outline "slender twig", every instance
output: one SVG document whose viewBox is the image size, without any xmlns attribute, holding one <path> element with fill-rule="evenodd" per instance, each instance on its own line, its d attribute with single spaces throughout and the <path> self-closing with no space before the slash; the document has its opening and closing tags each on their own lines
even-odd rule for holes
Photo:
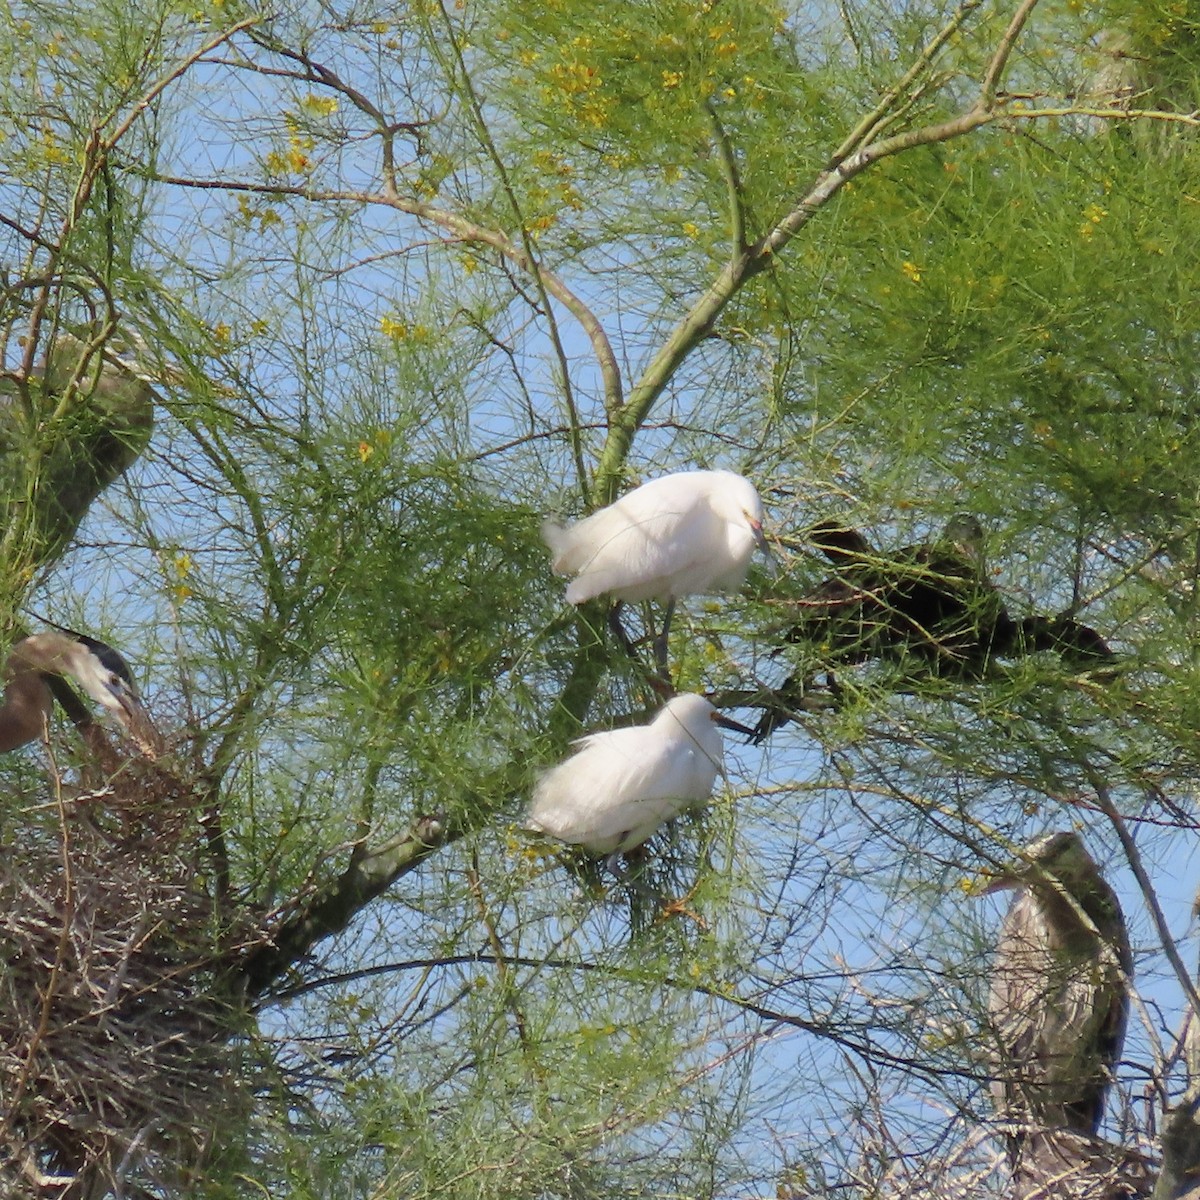
<svg viewBox="0 0 1200 1200">
<path fill-rule="evenodd" d="M 467 870 L 467 880 L 480 920 L 484 927 L 492 953 L 503 1004 L 512 1017 L 519 1041 L 530 1068 L 535 1076 L 541 1074 L 536 1055 L 536 1048 L 530 1036 L 526 1017 L 517 1002 L 516 993 L 511 980 L 509 960 L 503 946 L 492 914 L 485 897 L 478 866 L 478 854 L 472 851 L 471 865 Z"/>
<path fill-rule="evenodd" d="M 1034 8 L 1040 0 L 1022 0 L 1003 35 L 982 79 L 980 94 L 980 105 L 986 109 L 994 109 L 997 102 L 997 88 L 1003 76 L 1012 52 Z"/>
<path fill-rule="evenodd" d="M 14 1086 L 3 1121 L 4 1128 L 9 1129 L 18 1115 L 22 1101 L 31 1080 L 35 1058 L 47 1035 L 59 978 L 64 969 L 75 911 L 75 888 L 71 857 L 71 842 L 62 788 L 62 780 L 50 746 L 48 729 L 44 724 L 42 736 L 49 758 L 51 779 L 59 822 L 60 850 L 63 872 L 63 903 L 60 929 L 55 955 L 41 1000 L 38 1026 L 31 1036 L 22 1070 Z"/>
<path fill-rule="evenodd" d="M 1110 789 L 1091 764 L 1084 762 L 1083 768 L 1097 797 L 1097 806 L 1109 820 L 1118 837 L 1159 936 L 1160 943 L 1178 981 L 1193 1011 L 1200 1015 L 1200 999 L 1195 980 L 1180 956 L 1176 940 L 1172 934 L 1137 845 L 1123 817 L 1113 801 Z"/>
<path fill-rule="evenodd" d="M 569 438 L 579 483 L 586 496 L 587 471 L 585 466 L 579 416 L 567 355 L 528 223 L 513 186 L 505 161 L 501 155 L 484 117 L 483 108 L 469 72 L 459 39 L 443 2 L 439 1 L 438 8 L 479 140 L 495 168 L 504 194 L 512 211 L 525 257 L 533 268 L 531 274 L 538 292 L 547 330 L 555 356 L 560 385 L 569 420 Z M 619 404 L 619 389 L 614 397 L 606 396 L 606 403 Z"/>
<path fill-rule="evenodd" d="M 873 110 L 864 116 L 845 138 L 830 159 L 830 166 L 834 166 L 853 151 L 866 144 L 877 135 L 879 122 L 884 119 L 917 78 L 927 70 L 940 52 L 960 30 L 968 18 L 981 4 L 983 0 L 963 0 L 949 20 L 923 49 L 914 62 L 899 80 L 885 92 Z"/>
<path fill-rule="evenodd" d="M 741 184 L 735 153 L 731 140 L 719 117 L 715 105 L 710 101 L 706 106 L 713 127 L 722 168 L 725 176 L 729 210 L 731 259 L 735 260 L 746 251 L 746 223 Z"/>
</svg>

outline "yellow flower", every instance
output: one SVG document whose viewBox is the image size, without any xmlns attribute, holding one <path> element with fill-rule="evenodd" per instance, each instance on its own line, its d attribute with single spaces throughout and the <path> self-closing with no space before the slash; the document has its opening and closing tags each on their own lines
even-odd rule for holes
<svg viewBox="0 0 1200 1200">
<path fill-rule="evenodd" d="M 1083 213 L 1084 219 L 1079 229 L 1079 235 L 1085 239 L 1090 238 L 1094 232 L 1094 228 L 1108 215 L 1108 211 L 1096 203 L 1092 203 L 1085 208 Z"/>
<path fill-rule="evenodd" d="M 361 462 L 365 463 L 374 453 L 374 447 L 365 441 L 360 441 L 358 445 L 358 453 Z"/>
<path fill-rule="evenodd" d="M 309 93 L 301 101 L 301 105 L 306 109 L 316 114 L 328 116 L 338 111 L 338 102 L 335 97 L 318 95 Z"/>
<path fill-rule="evenodd" d="M 918 283 L 921 281 L 921 269 L 911 261 L 905 260 L 902 264 L 902 270 L 911 282 Z"/>
<path fill-rule="evenodd" d="M 665 70 L 662 73 L 662 86 L 664 90 L 670 90 L 678 87 L 683 82 L 683 73 L 675 71 Z"/>
<path fill-rule="evenodd" d="M 682 230 L 686 236 L 692 239 L 696 239 L 699 235 L 700 231 L 699 227 L 694 222 L 688 221 L 683 223 Z"/>
</svg>

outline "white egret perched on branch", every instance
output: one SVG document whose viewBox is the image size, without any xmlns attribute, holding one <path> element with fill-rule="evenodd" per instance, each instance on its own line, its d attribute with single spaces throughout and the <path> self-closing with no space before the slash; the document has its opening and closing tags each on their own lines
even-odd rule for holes
<svg viewBox="0 0 1200 1200">
<path fill-rule="evenodd" d="M 1095 1134 L 1102 1119 L 1105 1097 L 1122 1049 L 1128 1013 L 1132 958 L 1124 918 L 1117 898 L 1075 832 L 1060 832 L 1043 837 L 1026 848 L 1016 863 L 1005 869 L 986 890 L 1020 889 L 1003 921 L 992 971 L 989 1011 L 999 1050 L 993 1093 L 1001 1118 L 1041 1128 L 1066 1129 L 1089 1136 Z M 1010 1151 L 1015 1162 L 1027 1132 L 1010 1133 Z"/>
<path fill-rule="evenodd" d="M 614 856 L 637 847 L 653 835 L 658 828 L 693 805 L 709 800 L 717 775 L 723 771 L 723 739 L 717 724 L 731 724 L 703 697 L 692 693 L 671 698 L 649 724 L 591 734 L 576 741 L 576 753 L 539 777 L 526 820 L 526 827 L 597 855 Z"/>
<path fill-rule="evenodd" d="M 660 673 L 667 675 L 667 638 L 676 599 L 684 596 L 737 588 L 743 583 L 755 545 L 767 550 L 762 528 L 763 510 L 759 495 L 747 478 L 726 470 L 697 470 L 669 474 L 646 483 L 583 520 L 565 527 L 548 520 L 542 525 L 543 536 L 553 554 L 553 571 L 573 577 L 565 596 L 572 605 L 606 594 L 617 602 L 609 619 L 615 634 L 628 650 L 631 645 L 618 620 L 620 605 L 650 599 L 666 601 L 663 626 L 654 646 Z"/>
<path fill-rule="evenodd" d="M 103 642 L 64 630 L 35 634 L 17 642 L 10 651 L 5 670 L 6 682 L 0 707 L 0 753 L 11 750 L 42 736 L 54 702 L 47 676 L 71 677 L 137 740 L 144 740 L 150 723 L 132 683 L 129 668 L 118 652 Z"/>
</svg>

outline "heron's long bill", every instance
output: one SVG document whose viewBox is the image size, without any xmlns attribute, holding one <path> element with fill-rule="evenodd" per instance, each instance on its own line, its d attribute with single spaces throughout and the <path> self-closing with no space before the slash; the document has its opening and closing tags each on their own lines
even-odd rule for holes
<svg viewBox="0 0 1200 1200">
<path fill-rule="evenodd" d="M 120 712 L 115 714 L 129 736 L 148 757 L 155 758 L 164 748 L 164 741 L 139 697 L 131 688 L 113 687 L 111 691 L 120 708 Z"/>
</svg>

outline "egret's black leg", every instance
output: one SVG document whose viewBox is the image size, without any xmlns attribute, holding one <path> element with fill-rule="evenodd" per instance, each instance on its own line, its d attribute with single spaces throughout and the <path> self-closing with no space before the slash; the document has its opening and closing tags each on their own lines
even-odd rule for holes
<svg viewBox="0 0 1200 1200">
<path fill-rule="evenodd" d="M 630 639 L 620 619 L 620 614 L 624 606 L 624 601 L 616 600 L 608 612 L 608 626 L 619 644 L 633 661 L 641 665 L 634 643 Z"/>
<path fill-rule="evenodd" d="M 605 857 L 602 866 L 602 870 L 607 870 L 618 884 L 625 882 L 628 876 L 628 872 L 621 864 L 621 850 L 616 850 Z"/>
</svg>

